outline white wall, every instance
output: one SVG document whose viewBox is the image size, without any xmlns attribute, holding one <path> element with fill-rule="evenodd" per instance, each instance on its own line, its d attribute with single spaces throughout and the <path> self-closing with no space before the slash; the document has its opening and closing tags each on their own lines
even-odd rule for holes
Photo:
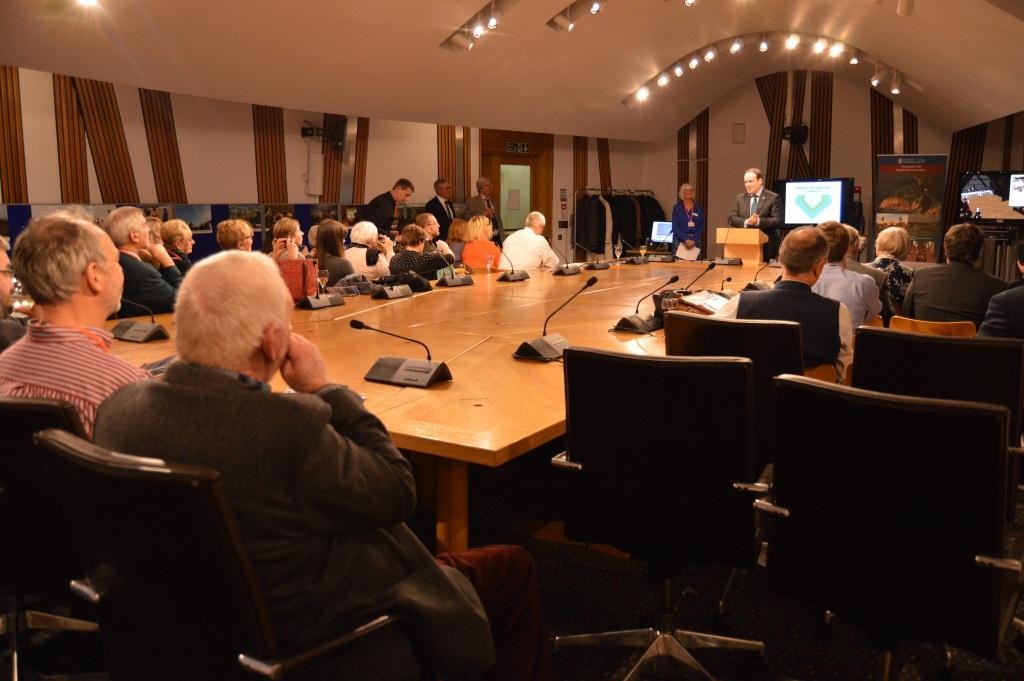
<svg viewBox="0 0 1024 681">
<path fill-rule="evenodd" d="M 133 87 L 116 85 L 114 89 L 138 192 L 140 203 L 156 203 L 157 197 L 154 177 L 141 105 L 139 90 Z M 93 197 L 95 202 L 99 197 Z"/>
<path fill-rule="evenodd" d="M 171 94 L 171 99 L 187 196 L 190 203 L 255 203 L 258 198 L 255 159 L 255 146 L 253 134 L 253 114 L 251 105 Z"/>
<path fill-rule="evenodd" d="M 365 192 L 366 201 L 392 188 L 395 181 L 401 177 L 409 179 L 417 189 L 409 203 L 424 204 L 433 197 L 433 183 L 437 178 L 438 161 L 437 152 L 437 126 L 432 124 L 412 123 L 376 119 L 370 121 Z"/>
<path fill-rule="evenodd" d="M 52 74 L 28 69 L 19 69 L 19 74 L 28 194 L 30 203 L 56 204 L 60 202 L 60 188 Z"/>
<path fill-rule="evenodd" d="M 323 127 L 323 113 L 285 109 L 283 115 L 284 140 L 286 163 L 286 177 L 289 203 L 317 203 L 322 192 L 322 139 L 318 137 L 301 138 L 301 128 L 305 125 L 317 127 Z M 320 182 L 309 190 L 314 192 L 308 195 L 306 185 L 307 167 L 310 157 L 319 167 Z"/>
</svg>

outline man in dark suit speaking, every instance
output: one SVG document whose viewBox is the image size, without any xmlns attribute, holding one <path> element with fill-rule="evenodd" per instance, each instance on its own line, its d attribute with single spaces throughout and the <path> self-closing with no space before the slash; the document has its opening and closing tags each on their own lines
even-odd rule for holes
<svg viewBox="0 0 1024 681">
<path fill-rule="evenodd" d="M 748 168 L 744 174 L 744 183 L 745 191 L 737 196 L 727 222 L 731 227 L 760 228 L 770 239 L 764 246 L 763 260 L 767 261 L 776 257 L 781 239 L 779 229 L 782 225 L 782 207 L 778 194 L 764 188 L 764 174 L 759 168 Z"/>
</svg>

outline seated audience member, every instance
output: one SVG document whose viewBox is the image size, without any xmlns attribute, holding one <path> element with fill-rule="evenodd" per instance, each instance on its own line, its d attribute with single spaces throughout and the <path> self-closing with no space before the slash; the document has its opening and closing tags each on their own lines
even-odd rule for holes
<svg viewBox="0 0 1024 681">
<path fill-rule="evenodd" d="M 447 237 L 447 242 L 452 250 L 457 262 L 461 262 L 461 257 L 465 244 L 468 240 L 469 224 L 467 221 L 460 218 L 454 218 L 450 224 Z"/>
<path fill-rule="evenodd" d="M 162 240 L 175 265 L 184 277 L 192 264 L 189 257 L 193 249 L 195 242 L 193 238 L 191 229 L 187 223 L 179 219 L 173 219 L 164 222 L 161 231 Z"/>
<path fill-rule="evenodd" d="M 386 236 L 379 235 L 377 228 L 372 222 L 364 221 L 356 223 L 350 233 L 350 246 L 345 251 L 345 257 L 352 263 L 355 274 L 366 276 L 369 280 L 390 275 L 389 262 L 394 253 L 394 243 Z"/>
<path fill-rule="evenodd" d="M 510 260 L 514 268 L 533 269 L 540 267 L 554 267 L 558 265 L 559 259 L 550 246 L 547 240 L 543 235 L 546 219 L 542 213 L 535 211 L 527 215 L 524 222 L 524 228 L 513 233 L 504 239 L 502 250 L 507 259 L 502 261 L 507 265 Z"/>
<path fill-rule="evenodd" d="M 298 221 L 289 217 L 280 218 L 274 225 L 272 232 L 273 236 L 271 256 L 274 260 L 294 260 L 304 258 L 307 253 L 303 245 L 303 234 Z"/>
<path fill-rule="evenodd" d="M 13 270 L 7 252 L 9 248 L 9 240 L 5 237 L 0 237 L 0 352 L 2 352 L 25 334 L 25 323 L 20 319 L 8 318 L 8 311 L 10 303 L 10 297 L 13 286 Z"/>
<path fill-rule="evenodd" d="M 317 258 L 316 250 L 317 236 L 319 229 L 319 223 L 311 225 L 307 235 L 310 248 L 308 257 L 315 259 Z M 325 221 L 329 218 L 326 218 L 321 221 Z M 344 231 L 342 231 L 342 235 L 344 235 Z"/>
<path fill-rule="evenodd" d="M 359 394 L 335 382 L 317 346 L 290 330 L 291 300 L 272 260 L 253 254 L 225 252 L 199 262 L 185 281 L 175 318 L 177 361 L 169 367 L 163 381 L 146 381 L 114 393 L 100 408 L 95 442 L 116 451 L 212 467 L 220 471 L 227 500 L 233 510 L 267 601 L 271 621 L 284 647 L 311 645 L 344 631 L 353 621 L 385 612 L 408 617 L 411 631 L 446 677 L 490 668 L 484 679 L 550 679 L 540 622 L 540 607 L 531 557 L 518 546 L 491 546 L 433 558 L 403 522 L 415 509 L 415 485 L 410 465 L 391 441 L 383 423 L 366 409 Z M 400 642 L 387 638 L 387 649 L 362 649 L 379 660 L 397 662 Z M 294 394 L 273 393 L 267 383 L 279 372 Z"/>
<path fill-rule="evenodd" d="M 127 317 L 173 312 L 178 288 L 183 278 L 161 242 L 153 243 L 150 238 L 151 232 L 142 211 L 137 207 L 125 206 L 114 210 L 103 220 L 103 227 L 119 250 L 119 261 L 124 274 L 124 282 L 120 315 Z M 143 261 L 144 256 L 156 265 Z"/>
<path fill-rule="evenodd" d="M 1024 339 L 1024 279 L 1018 279 L 1009 285 L 1008 289 L 991 297 L 983 322 L 978 332 L 978 336 L 1011 337 Z M 1018 241 L 1015 246 L 1016 254 L 1016 265 L 1021 274 L 1024 275 L 1024 241 Z"/>
<path fill-rule="evenodd" d="M 952 226 L 946 233 L 943 240 L 946 264 L 918 269 L 904 299 L 903 312 L 905 316 L 928 321 L 954 321 L 969 320 L 980 327 L 991 297 L 1007 288 L 1005 282 L 989 275 L 974 267 L 973 263 L 979 259 L 984 239 L 982 231 L 975 225 L 965 223 Z"/>
<path fill-rule="evenodd" d="M 439 252 L 443 255 L 454 255 L 447 243 L 440 238 L 440 226 L 436 217 L 429 212 L 425 212 L 418 215 L 415 219 L 415 224 L 424 230 L 426 237 L 424 244 L 424 252 L 427 253 Z"/>
<path fill-rule="evenodd" d="M 87 433 L 91 435 L 98 405 L 120 386 L 148 377 L 148 373 L 109 353 L 113 337 L 103 329 L 104 320 L 119 309 L 124 275 L 118 260 L 120 254 L 107 234 L 87 220 L 68 212 L 60 212 L 33 220 L 17 240 L 13 254 L 15 268 L 21 281 L 34 300 L 39 317 L 29 322 L 26 336 L 0 355 L 0 396 L 62 399 L 77 408 Z M 140 211 L 138 223 L 144 224 Z"/>
<path fill-rule="evenodd" d="M 253 244 L 253 227 L 249 222 L 243 219 L 230 219 L 219 222 L 216 228 L 216 239 L 222 250 L 234 250 L 251 251 Z"/>
<path fill-rule="evenodd" d="M 877 234 L 875 246 L 877 258 L 868 265 L 884 272 L 888 277 L 889 292 L 894 314 L 901 314 L 905 294 L 914 274 L 914 270 L 902 265 L 899 261 L 907 257 L 910 246 L 910 239 L 908 231 L 901 227 L 888 227 Z"/>
<path fill-rule="evenodd" d="M 849 247 L 849 236 L 844 226 L 834 220 L 819 224 L 817 228 L 825 237 L 829 245 L 828 261 L 818 280 L 811 288 L 815 293 L 844 303 L 849 310 L 854 327 L 876 318 L 881 310 L 878 288 L 870 276 L 846 270 L 844 261 Z"/>
<path fill-rule="evenodd" d="M 316 257 L 318 264 L 318 269 L 328 269 L 328 284 L 332 285 L 343 277 L 352 274 L 354 270 L 352 263 L 345 256 L 345 249 L 343 244 L 344 234 L 344 228 L 339 221 L 328 219 L 323 221 L 316 226 Z M 314 233 L 311 228 L 310 233 Z"/>
<path fill-rule="evenodd" d="M 826 266 L 829 245 L 821 230 L 809 227 L 792 230 L 783 240 L 780 248 L 779 259 L 782 266 L 782 276 L 772 289 L 764 291 L 746 291 L 732 298 L 715 316 L 729 318 L 794 321 L 799 323 L 805 369 L 826 363 L 836 366 L 837 378 L 843 377 L 852 360 L 852 324 L 849 310 L 843 303 L 814 293 L 812 288 Z"/>
<path fill-rule="evenodd" d="M 427 238 L 425 231 L 416 224 L 411 224 L 404 227 L 402 231 L 402 241 L 405 246 L 403 250 L 395 253 L 389 264 L 391 274 L 397 275 L 413 272 L 429 280 L 437 279 L 437 270 L 443 269 L 454 263 L 454 256 L 449 254 L 443 255 L 439 252 L 428 253 L 424 251 Z"/>
<path fill-rule="evenodd" d="M 861 236 L 857 229 L 849 225 L 843 225 L 849 237 L 849 247 L 844 261 L 844 265 L 848 271 L 866 275 L 871 277 L 879 291 L 880 313 L 886 324 L 893 314 L 889 291 L 888 278 L 887 274 L 882 270 L 867 266 L 859 261 L 862 248 L 862 241 Z"/>
<path fill-rule="evenodd" d="M 501 249 L 491 241 L 493 232 L 490 220 L 486 217 L 477 215 L 471 218 L 469 222 L 468 235 L 468 241 L 465 245 L 462 252 L 462 261 L 467 265 L 474 268 L 480 268 L 487 267 L 488 258 L 490 258 L 490 268 L 501 268 Z"/>
</svg>

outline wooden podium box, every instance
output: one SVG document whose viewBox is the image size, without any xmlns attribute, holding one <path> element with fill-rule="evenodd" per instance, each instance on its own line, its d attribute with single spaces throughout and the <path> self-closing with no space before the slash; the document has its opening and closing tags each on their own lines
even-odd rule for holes
<svg viewBox="0 0 1024 681">
<path fill-rule="evenodd" d="M 718 227 L 716 231 L 716 242 L 724 245 L 724 258 L 740 258 L 744 265 L 758 265 L 762 263 L 762 245 L 768 242 L 768 236 L 759 229 L 739 227 Z"/>
</svg>

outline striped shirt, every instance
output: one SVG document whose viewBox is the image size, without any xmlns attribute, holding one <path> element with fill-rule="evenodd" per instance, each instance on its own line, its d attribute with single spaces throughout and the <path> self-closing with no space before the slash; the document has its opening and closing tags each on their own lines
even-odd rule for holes
<svg viewBox="0 0 1024 681">
<path fill-rule="evenodd" d="M 103 400 L 122 385 L 150 377 L 145 370 L 131 366 L 121 358 L 108 354 L 113 338 L 108 332 L 97 328 L 81 329 L 47 325 L 32 321 L 28 326 L 27 335 L 0 355 L 0 396 L 59 399 L 74 405 L 80 414 L 87 435 L 91 440 L 97 409 Z"/>
</svg>

